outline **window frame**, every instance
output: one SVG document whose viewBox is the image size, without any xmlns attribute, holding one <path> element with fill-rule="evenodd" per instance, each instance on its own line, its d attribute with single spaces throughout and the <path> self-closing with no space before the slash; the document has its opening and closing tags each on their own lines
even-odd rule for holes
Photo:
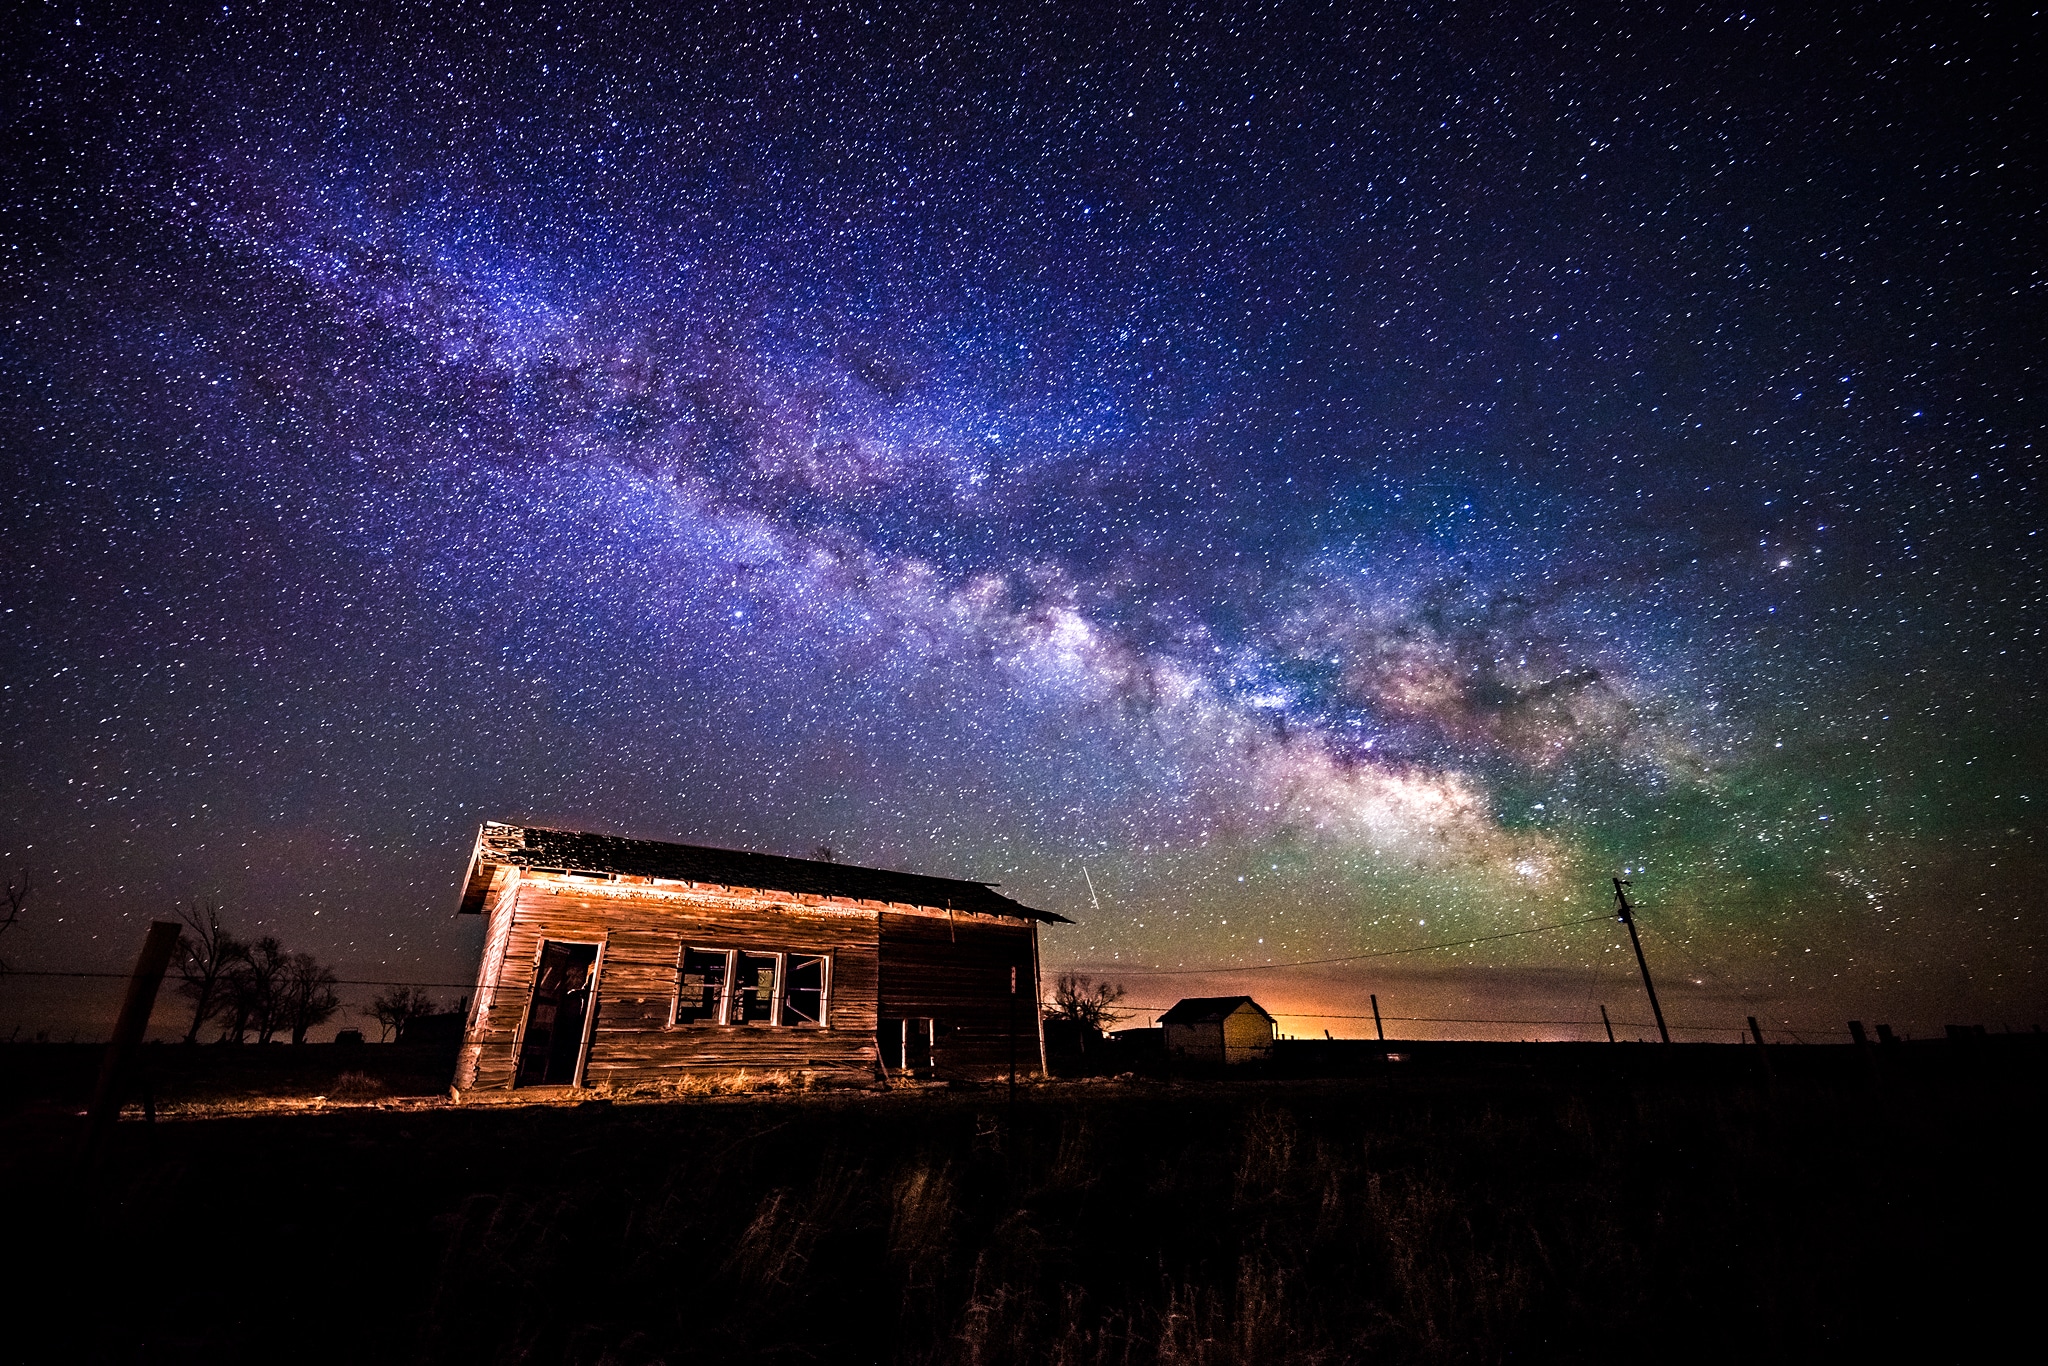
<svg viewBox="0 0 2048 1366">
<path fill-rule="evenodd" d="M 833 985 L 833 955 L 828 952 L 808 952 L 782 951 L 776 998 L 776 1027 L 829 1029 L 830 1009 Z M 792 1023 L 783 1018 L 790 991 L 789 978 L 790 962 L 796 959 L 817 960 L 821 965 L 819 990 L 818 1019 L 815 1023 Z"/>
<path fill-rule="evenodd" d="M 796 1028 L 832 1029 L 830 1017 L 834 985 L 835 954 L 828 950 L 797 950 L 724 946 L 684 941 L 676 953 L 668 1029 L 727 1028 L 769 1029 Z M 686 958 L 692 953 L 723 956 L 724 964 L 715 1020 L 681 1019 Z M 768 1019 L 744 1023 L 734 1019 L 739 997 L 738 969 L 740 956 L 774 960 L 774 983 Z M 794 959 L 816 960 L 822 965 L 818 1023 L 799 1024 L 785 1018 L 785 999 L 789 990 L 789 966 Z"/>
<path fill-rule="evenodd" d="M 786 954 L 780 950 L 735 948 L 731 952 L 732 969 L 728 977 L 726 1019 L 729 1026 L 737 1028 L 780 1027 L 781 995 L 785 980 L 784 971 Z M 733 1018 L 734 1007 L 738 1004 L 741 990 L 737 970 L 741 956 L 772 961 L 774 976 L 770 993 L 769 1008 L 766 1019 L 751 1021 Z"/>
<path fill-rule="evenodd" d="M 722 1027 L 727 1022 L 734 967 L 734 949 L 695 944 L 686 941 L 678 948 L 668 1028 Z M 681 1016 L 687 956 L 692 953 L 720 956 L 724 961 L 720 980 L 718 1002 L 714 1020 L 683 1020 Z"/>
</svg>

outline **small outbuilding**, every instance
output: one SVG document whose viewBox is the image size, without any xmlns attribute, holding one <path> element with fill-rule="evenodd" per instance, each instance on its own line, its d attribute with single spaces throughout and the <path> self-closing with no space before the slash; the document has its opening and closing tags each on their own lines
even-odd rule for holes
<svg viewBox="0 0 2048 1366">
<path fill-rule="evenodd" d="M 1169 1055 L 1196 1061 L 1233 1064 L 1264 1059 L 1270 1055 L 1275 1041 L 1275 1022 L 1272 1016 L 1248 996 L 1183 999 L 1160 1017 L 1165 1047 Z"/>
</svg>

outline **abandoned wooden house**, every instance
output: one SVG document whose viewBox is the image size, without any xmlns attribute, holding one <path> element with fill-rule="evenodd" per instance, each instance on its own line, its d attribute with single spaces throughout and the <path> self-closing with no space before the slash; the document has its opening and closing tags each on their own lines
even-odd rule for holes
<svg viewBox="0 0 2048 1366">
<path fill-rule="evenodd" d="M 488 822 L 481 828 L 462 892 L 461 912 L 485 916 L 485 944 L 455 1077 L 457 1089 L 643 1083 L 692 1073 L 781 1070 L 971 1078 L 1044 1068 L 1038 985 L 1038 925 L 1066 919 L 1010 900 L 988 884 L 795 858 Z"/>
<path fill-rule="evenodd" d="M 1275 1041 L 1275 1020 L 1249 996 L 1185 998 L 1159 1017 L 1167 1053 L 1190 1060 L 1232 1064 L 1260 1060 L 1270 1055 Z"/>
</svg>

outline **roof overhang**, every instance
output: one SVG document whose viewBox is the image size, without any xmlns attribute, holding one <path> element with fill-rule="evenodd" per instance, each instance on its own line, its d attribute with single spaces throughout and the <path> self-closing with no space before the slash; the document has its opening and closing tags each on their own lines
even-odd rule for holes
<svg viewBox="0 0 2048 1366">
<path fill-rule="evenodd" d="M 463 882 L 458 914 L 480 914 L 491 891 L 521 871 L 616 876 L 623 871 L 604 858 L 564 859 L 558 837 L 567 834 L 575 841 L 592 840 L 610 841 L 610 837 L 581 837 L 572 832 L 534 830 L 551 841 L 548 852 L 528 854 L 527 828 L 489 821 L 480 827 Z M 861 895 L 852 890 L 828 894 L 822 899 L 868 910 L 902 906 L 937 914 L 962 913 L 1039 923 L 1074 924 L 1061 914 L 1031 908 L 994 892 L 989 884 L 846 866 L 847 873 L 892 880 L 928 894 L 914 898 Z M 726 873 L 715 883 L 696 877 L 668 877 L 644 867 L 632 873 L 633 881 L 668 882 L 749 890 L 808 902 L 818 898 L 797 886 L 777 887 L 777 876 L 741 881 Z M 680 854 L 709 855 L 774 868 L 815 868 L 816 861 L 708 849 L 697 846 L 664 846 Z M 641 851 L 665 848 L 653 841 L 612 841 Z M 951 897 L 939 894 L 948 891 L 964 894 Z"/>
</svg>

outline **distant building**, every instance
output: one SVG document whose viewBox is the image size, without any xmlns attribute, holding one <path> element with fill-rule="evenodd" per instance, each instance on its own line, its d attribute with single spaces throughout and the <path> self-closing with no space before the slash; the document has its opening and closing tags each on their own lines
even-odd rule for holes
<svg viewBox="0 0 2048 1366">
<path fill-rule="evenodd" d="M 1039 1016 L 1037 928 L 1065 917 L 1027 907 L 980 883 L 811 860 L 488 822 L 479 830 L 460 910 L 485 916 L 485 946 L 455 1076 L 458 1089 L 641 1083 L 692 1073 L 777 1069 L 983 1077 L 1044 1066 Z"/>
<path fill-rule="evenodd" d="M 1159 1018 L 1168 1054 L 1192 1060 L 1233 1064 L 1259 1060 L 1269 1056 L 1275 1043 L 1275 1023 L 1273 1017 L 1248 996 L 1183 999 Z"/>
<path fill-rule="evenodd" d="M 461 1042 L 464 1030 L 465 1009 L 416 1016 L 400 1024 L 396 1039 L 397 1043 L 453 1048 Z"/>
</svg>

